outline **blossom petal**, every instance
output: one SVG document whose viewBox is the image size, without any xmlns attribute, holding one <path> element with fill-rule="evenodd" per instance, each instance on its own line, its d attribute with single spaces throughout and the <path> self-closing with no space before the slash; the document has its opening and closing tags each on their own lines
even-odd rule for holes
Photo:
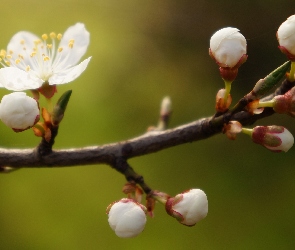
<svg viewBox="0 0 295 250">
<path fill-rule="evenodd" d="M 62 71 L 59 73 L 54 74 L 52 77 L 50 77 L 49 81 L 48 81 L 50 85 L 54 85 L 63 84 L 70 82 L 74 80 L 81 75 L 81 74 L 86 68 L 91 58 L 92 57 L 90 57 L 86 59 L 79 64 L 67 70 L 63 71 Z"/>
<path fill-rule="evenodd" d="M 81 58 L 85 53 L 89 44 L 90 36 L 89 32 L 85 29 L 85 25 L 82 23 L 78 23 L 68 28 L 64 34 L 60 42 L 59 47 L 63 49 L 63 51 L 61 55 L 61 58 L 58 64 L 59 68 L 64 68 L 67 66 L 72 66 L 78 63 Z M 73 48 L 69 48 L 69 41 L 74 39 L 74 43 Z"/>
<path fill-rule="evenodd" d="M 25 66 L 30 65 L 31 69 L 36 70 L 37 70 L 31 62 L 32 62 L 30 55 L 34 50 L 35 45 L 33 41 L 40 40 L 40 38 L 32 33 L 25 31 L 21 31 L 17 33 L 11 38 L 11 39 L 7 47 L 7 51 L 8 53 L 12 52 L 11 56 L 12 56 L 13 60 L 15 60 L 20 56 L 18 55 L 22 55 L 22 59 L 24 63 L 25 64 L 16 64 L 15 67 L 25 70 Z"/>
<path fill-rule="evenodd" d="M 31 89 L 36 89 L 40 87 L 43 83 L 43 81 L 32 74 L 31 70 L 30 73 L 14 67 L 7 67 L 5 68 L 1 68 L 0 71 L 0 84 L 4 87 L 9 90 L 17 91 L 21 91 Z"/>
</svg>

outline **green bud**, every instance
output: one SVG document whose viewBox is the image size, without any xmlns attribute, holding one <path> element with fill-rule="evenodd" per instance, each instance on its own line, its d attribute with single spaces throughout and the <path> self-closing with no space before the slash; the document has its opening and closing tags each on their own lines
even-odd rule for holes
<svg viewBox="0 0 295 250">
<path fill-rule="evenodd" d="M 57 126 L 58 126 L 61 121 L 62 120 L 68 103 L 71 95 L 72 94 L 72 90 L 68 90 L 60 97 L 55 106 L 52 113 L 51 117 L 51 121 L 52 125 Z"/>
<path fill-rule="evenodd" d="M 259 80 L 256 84 L 253 90 L 254 94 L 259 98 L 266 94 L 269 91 L 282 79 L 290 68 L 291 63 L 289 60 L 282 65 L 273 71 L 263 79 Z"/>
</svg>

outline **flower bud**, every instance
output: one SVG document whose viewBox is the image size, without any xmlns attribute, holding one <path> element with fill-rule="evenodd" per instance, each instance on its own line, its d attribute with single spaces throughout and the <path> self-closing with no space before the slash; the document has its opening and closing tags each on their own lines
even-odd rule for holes
<svg viewBox="0 0 295 250">
<path fill-rule="evenodd" d="M 207 216 L 208 210 L 208 202 L 206 194 L 202 190 L 198 189 L 191 189 L 187 191 L 177 195 L 174 197 L 168 199 L 166 203 L 166 210 L 168 214 L 175 218 L 181 223 L 187 226 L 193 226 L 199 221 Z"/>
<path fill-rule="evenodd" d="M 144 229 L 146 222 L 146 209 L 142 204 L 138 203 L 131 199 L 124 198 L 119 201 L 115 202 L 108 206 L 107 211 L 108 217 L 108 221 L 110 226 L 115 232 L 117 236 L 124 238 L 129 238 L 134 237 L 141 233 Z"/>
<path fill-rule="evenodd" d="M 246 48 L 247 46 L 245 37 L 240 33 L 238 29 L 229 27 L 218 30 L 216 33 L 214 33 L 210 40 L 210 44 L 209 53 L 210 55 L 216 62 L 220 67 L 227 67 L 231 68 L 236 67 L 236 68 L 246 61 L 247 57 L 246 52 Z"/>
<path fill-rule="evenodd" d="M 221 112 L 222 113 L 228 110 L 229 106 L 231 105 L 232 99 L 231 95 L 229 93 L 226 99 L 225 97 L 226 91 L 225 89 L 221 89 L 217 92 L 216 99 L 216 103 L 215 108 L 217 112 Z"/>
<path fill-rule="evenodd" d="M 282 114 L 286 113 L 293 116 L 295 115 L 295 87 L 294 87 L 291 89 L 283 95 L 279 95 L 274 97 L 272 101 L 273 101 L 273 108 L 276 113 L 278 113 Z"/>
<path fill-rule="evenodd" d="M 38 122 L 39 118 L 39 109 L 38 104 L 36 100 L 28 96 L 23 92 L 15 92 L 4 96 L 1 101 L 0 108 L 0 118 L 7 126 L 11 128 L 16 132 L 20 132 L 27 129 L 31 127 Z"/>
<path fill-rule="evenodd" d="M 253 142 L 254 142 L 261 145 L 274 152 L 279 152 L 283 151 L 286 152 L 293 146 L 294 142 L 294 138 L 292 134 L 285 128 L 281 126 L 277 126 L 276 125 L 272 126 L 258 126 L 254 128 L 253 129 L 252 134 L 252 138 Z"/>
<path fill-rule="evenodd" d="M 229 123 L 224 125 L 223 129 L 223 133 L 226 134 L 227 137 L 232 140 L 235 140 L 238 133 L 240 133 L 242 130 L 242 126 L 240 122 L 236 121 L 230 121 Z"/>
<path fill-rule="evenodd" d="M 285 22 L 282 23 L 277 32 L 277 39 L 279 43 L 279 48 L 282 52 L 286 54 L 289 59 L 289 60 L 294 61 L 295 59 L 295 15 L 291 15 Z"/>
</svg>

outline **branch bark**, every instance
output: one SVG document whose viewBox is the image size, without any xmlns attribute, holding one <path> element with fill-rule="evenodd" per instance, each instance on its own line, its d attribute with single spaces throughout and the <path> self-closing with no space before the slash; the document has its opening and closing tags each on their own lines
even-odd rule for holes
<svg viewBox="0 0 295 250">
<path fill-rule="evenodd" d="M 238 106 L 241 111 L 232 113 L 231 111 L 219 115 L 201 119 L 175 128 L 163 131 L 154 131 L 148 132 L 141 136 L 128 140 L 99 146 L 58 150 L 51 150 L 54 140 L 55 135 L 49 144 L 43 139 L 38 147 L 30 149 L 10 149 L 0 148 L 0 167 L 8 166 L 14 168 L 60 167 L 79 166 L 97 164 L 106 164 L 116 168 L 119 172 L 124 173 L 125 169 L 120 169 L 120 164 L 118 164 L 118 159 L 126 161 L 131 158 L 152 153 L 168 148 L 182 144 L 200 140 L 208 138 L 222 132 L 223 126 L 231 120 L 239 121 L 243 126 L 252 124 L 258 120 L 275 113 L 271 108 L 266 108 L 262 114 L 258 115 L 252 115 L 242 109 L 249 101 L 246 96 L 239 101 Z M 295 85 L 285 80 L 281 85 L 274 93 L 264 99 L 271 98 L 275 95 L 285 93 Z M 58 127 L 53 132 L 57 136 Z"/>
</svg>

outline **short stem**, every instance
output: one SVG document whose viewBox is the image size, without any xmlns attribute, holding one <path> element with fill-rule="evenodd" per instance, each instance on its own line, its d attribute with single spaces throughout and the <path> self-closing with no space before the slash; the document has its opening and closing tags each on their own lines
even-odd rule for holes
<svg viewBox="0 0 295 250">
<path fill-rule="evenodd" d="M 259 101 L 258 108 L 265 107 L 273 107 L 274 101 L 275 100 L 269 100 L 271 101 L 267 101 L 263 102 Z"/>
<path fill-rule="evenodd" d="M 291 67 L 289 75 L 289 80 L 290 82 L 294 82 L 295 81 L 294 77 L 295 71 L 295 62 L 291 62 Z"/>
<path fill-rule="evenodd" d="M 52 114 L 53 108 L 53 107 L 52 103 L 51 98 L 46 98 L 48 107 L 48 111 L 51 115 Z"/>
<path fill-rule="evenodd" d="M 160 203 L 164 205 L 166 204 L 167 201 L 168 200 L 162 197 L 157 196 L 153 196 L 151 197 Z"/>
<path fill-rule="evenodd" d="M 244 128 L 243 127 L 241 132 L 248 135 L 252 137 L 252 135 L 253 129 Z"/>
<path fill-rule="evenodd" d="M 232 81 L 230 81 L 224 80 L 225 85 L 225 89 L 224 102 L 226 105 L 228 96 L 230 94 Z"/>
</svg>

